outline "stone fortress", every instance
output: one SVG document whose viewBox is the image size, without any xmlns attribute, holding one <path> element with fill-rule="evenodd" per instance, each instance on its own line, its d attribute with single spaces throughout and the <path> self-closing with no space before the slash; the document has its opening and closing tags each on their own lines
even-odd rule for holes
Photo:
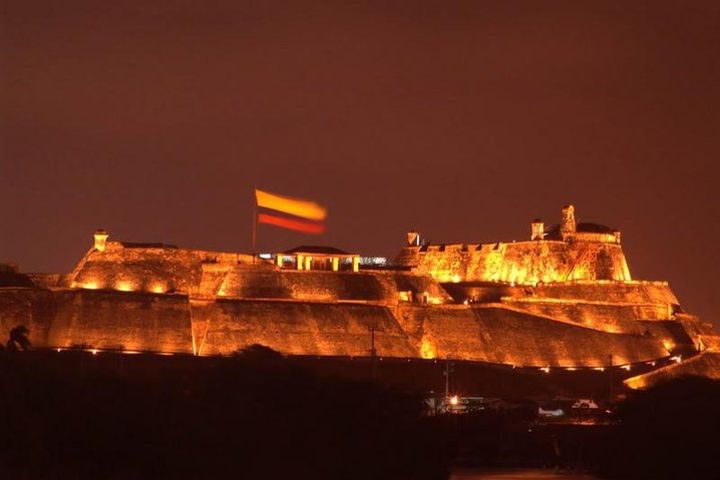
<svg viewBox="0 0 720 480">
<path fill-rule="evenodd" d="M 529 241 L 482 244 L 427 244 L 417 232 L 411 232 L 395 263 L 387 264 L 329 247 L 301 247 L 281 253 L 260 256 L 184 249 L 165 244 L 114 242 L 106 231 L 96 231 L 93 245 L 69 274 L 23 274 L 6 265 L 0 272 L 0 335 L 21 324 L 29 328 L 34 347 L 212 355 L 226 355 L 253 344 L 260 344 L 290 355 L 368 357 L 371 350 L 371 330 L 377 356 L 386 357 L 465 360 L 518 367 L 579 369 L 654 364 L 657 360 L 673 358 L 680 364 L 715 361 L 714 352 L 720 351 L 720 339 L 710 325 L 685 312 L 666 282 L 633 280 L 623 251 L 620 232 L 599 224 L 576 222 L 573 206 L 566 206 L 558 225 L 546 228 L 541 220 L 532 221 Z"/>
</svg>

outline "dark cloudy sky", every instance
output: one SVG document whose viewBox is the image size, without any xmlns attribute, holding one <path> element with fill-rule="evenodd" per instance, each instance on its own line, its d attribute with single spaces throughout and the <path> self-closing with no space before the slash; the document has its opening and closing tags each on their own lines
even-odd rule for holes
<svg viewBox="0 0 720 480">
<path fill-rule="evenodd" d="M 0 257 L 28 271 L 68 271 L 84 252 L 96 227 L 105 227 L 115 239 L 165 242 L 206 249 L 249 250 L 253 186 L 316 200 L 330 207 L 329 234 L 310 238 L 264 227 L 258 237 L 262 251 L 308 243 L 331 244 L 362 253 L 392 255 L 402 246 L 408 228 L 420 229 L 430 240 L 479 242 L 528 238 L 531 218 L 557 221 L 561 205 L 574 202 L 579 217 L 620 228 L 633 275 L 641 279 L 669 279 L 685 306 L 719 325 L 718 278 L 720 122 L 720 7 L 718 2 L 461 1 L 345 2 L 192 1 L 134 2 L 4 0 L 0 8 Z"/>
</svg>

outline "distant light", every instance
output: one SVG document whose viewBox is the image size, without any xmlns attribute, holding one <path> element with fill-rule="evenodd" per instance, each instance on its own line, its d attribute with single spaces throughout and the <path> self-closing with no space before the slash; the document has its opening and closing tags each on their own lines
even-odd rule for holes
<svg viewBox="0 0 720 480">
<path fill-rule="evenodd" d="M 458 405 L 459 401 L 459 399 L 457 395 L 453 395 L 455 396 L 450 397 L 450 404 L 454 406 Z"/>
<path fill-rule="evenodd" d="M 258 256 L 263 259 L 272 259 L 272 254 L 268 253 L 260 253 Z"/>
<path fill-rule="evenodd" d="M 540 368 L 540 370 L 547 374 L 550 373 L 550 367 L 548 366 L 549 367 L 544 367 Z"/>
<path fill-rule="evenodd" d="M 681 355 L 677 355 L 672 357 L 669 359 L 675 362 L 678 363 L 679 363 L 683 360 L 682 359 Z"/>
<path fill-rule="evenodd" d="M 624 365 L 619 368 L 623 369 L 627 371 L 630 371 L 631 369 L 631 365 L 627 364 L 629 365 Z"/>
<path fill-rule="evenodd" d="M 57 348 L 56 350 L 58 353 L 62 351 L 62 349 L 61 348 Z"/>
<path fill-rule="evenodd" d="M 603 372 L 605 370 L 604 367 L 597 367 L 593 368 L 594 370 Z"/>
<path fill-rule="evenodd" d="M 97 355 L 98 351 L 97 349 L 92 349 L 91 352 L 93 355 Z"/>
<path fill-rule="evenodd" d="M 387 265 L 388 261 L 387 257 L 360 257 L 359 261 L 361 265 L 370 266 L 382 266 Z M 345 263 L 351 263 L 343 258 L 342 262 Z"/>
</svg>

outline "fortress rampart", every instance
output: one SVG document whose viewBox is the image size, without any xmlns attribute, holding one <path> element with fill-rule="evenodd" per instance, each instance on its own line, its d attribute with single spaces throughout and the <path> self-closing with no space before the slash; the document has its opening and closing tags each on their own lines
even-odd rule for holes
<svg viewBox="0 0 720 480">
<path fill-rule="evenodd" d="M 369 356 L 372 341 L 379 356 L 410 358 L 447 358 L 519 366 L 586 368 L 644 362 L 719 347 L 714 331 L 683 311 L 667 283 L 631 280 L 618 232 L 592 224 L 569 224 L 565 210 L 562 225 L 546 229 L 532 222 L 533 241 L 484 245 L 428 245 L 412 234 L 395 267 L 381 269 L 359 266 L 358 255 L 319 247 L 298 248 L 266 259 L 242 254 L 183 249 L 163 244 L 144 244 L 110 241 L 106 231 L 96 232 L 94 244 L 71 273 L 43 275 L 2 274 L 0 292 L 0 334 L 22 323 L 30 329 L 32 342 L 38 347 L 138 351 L 224 356 L 255 343 L 292 355 Z M 346 267 L 336 259 L 340 256 L 350 259 Z"/>
<path fill-rule="evenodd" d="M 400 256 L 400 262 L 432 276 L 441 282 L 459 282 L 463 281 L 498 282 L 525 285 L 536 285 L 542 283 L 565 282 L 577 280 L 598 280 L 629 281 L 631 276 L 620 244 L 583 241 L 568 242 L 548 240 L 536 240 L 526 242 L 483 244 L 458 244 L 411 246 L 405 247 Z"/>
<path fill-rule="evenodd" d="M 519 242 L 498 242 L 486 244 L 465 243 L 455 244 L 425 244 L 417 232 L 409 232 L 408 244 L 401 252 L 398 259 L 401 264 L 412 267 L 423 273 L 428 274 L 440 282 L 497 282 L 526 285 L 583 280 L 588 281 L 605 280 L 626 282 L 631 280 L 630 272 L 620 242 L 620 232 L 599 224 L 576 222 L 573 205 L 563 208 L 561 223 L 547 230 L 538 218 L 531 223 L 531 240 Z"/>
</svg>

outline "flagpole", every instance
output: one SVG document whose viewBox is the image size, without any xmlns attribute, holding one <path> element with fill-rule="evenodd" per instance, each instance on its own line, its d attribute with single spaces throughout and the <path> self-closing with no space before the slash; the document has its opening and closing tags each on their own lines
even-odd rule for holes
<svg viewBox="0 0 720 480">
<path fill-rule="evenodd" d="M 253 263 L 255 263 L 257 254 L 256 248 L 257 226 L 257 203 L 255 202 L 253 206 L 252 217 L 253 217 L 252 228 L 252 245 Z"/>
</svg>

